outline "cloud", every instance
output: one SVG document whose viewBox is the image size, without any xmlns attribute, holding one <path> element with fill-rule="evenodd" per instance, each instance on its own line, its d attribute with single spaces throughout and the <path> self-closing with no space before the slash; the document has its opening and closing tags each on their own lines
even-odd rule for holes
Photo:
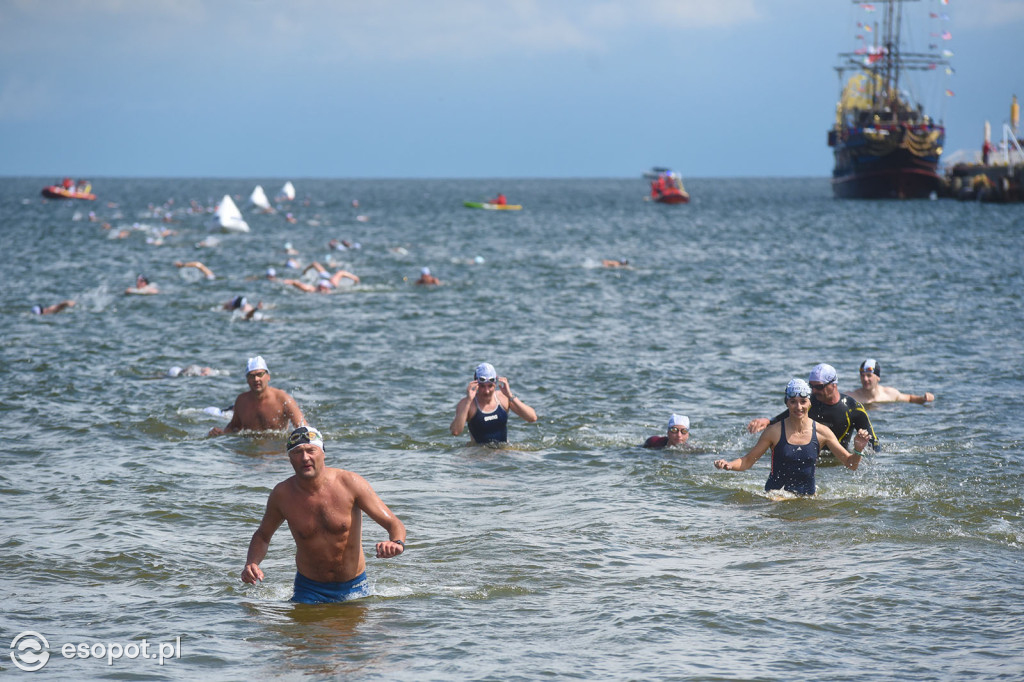
<svg viewBox="0 0 1024 682">
<path fill-rule="evenodd" d="M 648 0 L 640 4 L 627 0 L 433 0 L 396 0 L 372 2 L 349 0 L 291 0 L 285 3 L 256 0 L 50 0 L 44 3 L 14 0 L 0 11 L 0 52 L 29 53 L 74 49 L 88 54 L 90 50 L 148 55 L 181 50 L 315 55 L 319 61 L 330 62 L 340 59 L 377 59 L 392 63 L 423 59 L 455 59 L 554 54 L 584 51 L 601 53 L 654 31 L 692 31 L 742 25 L 758 19 L 757 0 Z"/>
</svg>

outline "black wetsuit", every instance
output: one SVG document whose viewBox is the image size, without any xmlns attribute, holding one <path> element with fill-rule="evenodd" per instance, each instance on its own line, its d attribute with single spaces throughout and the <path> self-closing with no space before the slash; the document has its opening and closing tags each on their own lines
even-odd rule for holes
<svg viewBox="0 0 1024 682">
<path fill-rule="evenodd" d="M 812 395 L 808 415 L 811 419 L 828 427 L 835 435 L 843 447 L 849 450 L 851 440 L 858 430 L 863 428 L 868 431 L 871 445 L 876 451 L 880 449 L 877 437 L 874 432 L 869 418 L 863 406 L 849 395 L 841 394 L 839 401 L 833 405 L 826 405 Z M 770 420 L 773 424 L 786 418 L 789 414 L 788 410 Z"/>
</svg>

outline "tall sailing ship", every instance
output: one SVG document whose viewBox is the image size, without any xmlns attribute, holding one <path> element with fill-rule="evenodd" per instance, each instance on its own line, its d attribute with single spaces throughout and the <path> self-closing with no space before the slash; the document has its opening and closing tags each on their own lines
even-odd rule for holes
<svg viewBox="0 0 1024 682">
<path fill-rule="evenodd" d="M 834 124 L 828 135 L 828 145 L 834 149 L 835 164 L 832 181 L 835 196 L 841 198 L 926 198 L 943 190 L 944 181 L 937 168 L 943 148 L 945 128 L 925 113 L 922 105 L 901 89 L 901 81 L 908 71 L 926 71 L 949 67 L 945 56 L 952 53 L 937 50 L 938 44 L 930 44 L 931 52 L 909 52 L 902 49 L 901 36 L 904 4 L 915 0 L 875 0 L 869 3 L 853 0 L 871 13 L 879 8 L 881 16 L 876 24 L 861 24 L 865 36 L 873 36 L 873 44 L 863 46 L 854 52 L 840 53 L 837 69 L 842 90 Z M 940 39 L 949 37 L 948 31 L 932 37 Z"/>
</svg>

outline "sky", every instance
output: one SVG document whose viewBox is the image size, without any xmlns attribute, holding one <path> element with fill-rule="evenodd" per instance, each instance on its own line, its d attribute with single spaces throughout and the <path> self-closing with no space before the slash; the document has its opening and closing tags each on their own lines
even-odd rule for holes
<svg viewBox="0 0 1024 682">
<path fill-rule="evenodd" d="M 858 21 L 870 24 L 881 16 L 847 0 L 155 0 L 0 0 L 0 176 L 316 178 L 634 178 L 653 165 L 669 166 L 689 177 L 827 177 L 834 161 L 826 140 L 839 92 L 836 53 L 857 48 Z M 912 25 L 926 31 L 934 24 L 949 32 L 952 39 L 930 38 L 953 52 L 953 75 L 933 71 L 915 90 L 930 115 L 946 123 L 946 152 L 980 149 L 986 119 L 999 139 L 1014 93 L 1024 102 L 1024 0 L 923 0 L 908 4 L 907 13 L 941 15 Z"/>
</svg>

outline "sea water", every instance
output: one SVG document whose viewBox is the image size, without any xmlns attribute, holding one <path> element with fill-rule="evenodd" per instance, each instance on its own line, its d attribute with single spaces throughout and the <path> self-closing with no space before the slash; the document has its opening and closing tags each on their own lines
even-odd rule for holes
<svg viewBox="0 0 1024 682">
<path fill-rule="evenodd" d="M 1019 679 L 1024 673 L 1022 391 L 1024 207 L 938 201 L 835 201 L 825 179 L 692 179 L 689 206 L 647 203 L 643 180 L 294 180 L 299 196 L 274 214 L 257 213 L 245 200 L 258 182 L 272 196 L 285 179 L 94 179 L 95 203 L 44 201 L 38 194 L 49 178 L 7 178 L 0 186 L 0 310 L 4 337 L 0 355 L 0 587 L 0 641 L 7 646 L 28 630 L 46 639 L 49 677 L 141 679 L 364 678 L 409 679 Z M 259 353 L 268 361 L 272 385 L 288 391 L 325 436 L 327 463 L 363 474 L 408 528 L 407 551 L 393 560 L 371 558 L 384 532 L 366 517 L 363 538 L 374 596 L 348 605 L 290 605 L 295 548 L 285 526 L 274 536 L 258 587 L 239 582 L 246 550 L 273 485 L 291 475 L 281 433 L 205 437 L 227 420 L 203 409 L 228 407 L 245 388 L 245 359 Z M 740 456 L 755 443 L 746 422 L 783 411 L 783 387 L 821 361 L 835 365 L 843 392 L 858 388 L 857 367 L 868 356 L 880 361 L 883 384 L 937 397 L 930 405 L 894 404 L 869 410 L 883 446 L 855 471 L 819 467 L 817 496 L 775 502 L 764 495 L 768 456 L 747 472 L 715 471 L 713 459 Z M 540 417 L 533 425 L 512 416 L 508 448 L 472 447 L 447 429 L 477 362 L 490 361 Z M 314 261 L 356 273 L 362 281 L 328 295 L 308 294 L 263 276 L 269 266 L 286 277 L 289 242 L 302 268 Z M 249 234 L 211 234 L 203 210 L 232 194 L 252 228 Z M 691 417 L 690 444 L 683 450 L 646 451 L 638 447 L 650 434 L 663 434 L 671 412 Z M 494 213 L 461 206 L 501 191 L 523 211 Z M 264 306 L 255 321 L 221 308 L 238 294 Z M 125 296 L 140 272 L 161 288 L 157 296 Z M 78 304 L 67 312 L 37 317 L 28 309 L 70 298 Z M 169 367 L 210 366 L 212 376 L 167 378 Z M 173 263 L 200 259 L 217 274 L 211 281 Z M 415 287 L 422 266 L 444 281 L 440 287 Z M 0 670 L 11 679 L 24 673 L 4 654 Z M 629 260 L 626 268 L 603 268 L 602 259 Z M 330 250 L 331 238 L 360 248 Z"/>
</svg>

